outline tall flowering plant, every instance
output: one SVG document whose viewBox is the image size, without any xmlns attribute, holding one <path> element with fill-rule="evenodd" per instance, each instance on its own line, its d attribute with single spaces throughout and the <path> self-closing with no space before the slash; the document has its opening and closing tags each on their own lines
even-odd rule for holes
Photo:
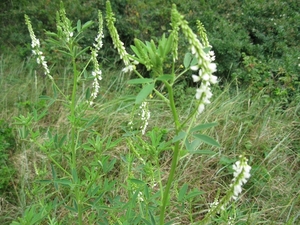
<svg viewBox="0 0 300 225">
<path fill-rule="evenodd" d="M 194 121 L 205 110 L 205 106 L 210 103 L 212 95 L 211 85 L 217 84 L 217 78 L 214 74 L 217 70 L 214 53 L 210 44 L 209 44 L 205 29 L 201 22 L 197 20 L 198 35 L 194 33 L 184 18 L 177 10 L 174 4 L 171 12 L 171 20 L 172 29 L 168 37 L 164 34 L 156 46 L 153 40 L 144 42 L 136 38 L 131 48 L 135 55 L 128 54 L 119 38 L 114 23 L 115 20 L 109 0 L 106 4 L 107 12 L 107 25 L 115 47 L 118 51 L 125 65 L 124 72 L 133 71 L 139 78 L 131 80 L 128 83 L 142 85 L 142 88 L 136 98 L 136 104 L 144 104 L 148 97 L 153 92 L 160 98 L 166 102 L 172 113 L 175 131 L 175 136 L 172 141 L 174 145 L 173 152 L 172 162 L 166 186 L 164 188 L 161 204 L 159 224 L 164 225 L 166 209 L 170 192 L 181 150 L 185 147 L 189 153 L 193 153 L 197 147 L 193 143 L 188 141 L 188 136 L 191 136 L 198 141 L 204 142 L 213 146 L 219 146 L 218 142 L 212 138 L 199 133 L 202 129 L 215 126 L 215 123 L 196 125 L 195 127 Z M 192 80 L 199 85 L 196 89 L 195 94 L 196 103 L 194 112 L 182 121 L 179 117 L 174 97 L 174 87 L 176 80 L 188 71 L 193 71 Z M 235 199 L 241 191 L 241 186 L 246 182 L 249 177 L 250 167 L 246 165 L 246 159 L 243 158 L 235 164 L 235 175 L 234 181 L 229 192 L 230 197 L 224 199 L 221 205 L 215 208 L 224 207 L 231 199 Z M 177 74 L 175 69 L 178 58 L 178 41 L 180 30 L 189 44 L 189 51 L 182 60 L 185 68 L 181 73 Z M 135 64 L 142 64 L 150 72 L 151 78 L 146 78 L 136 70 Z M 167 90 L 167 95 L 165 95 L 155 88 L 156 81 L 162 82 Z M 171 72 L 166 73 L 164 66 L 171 56 L 172 60 L 172 67 Z M 211 210 L 208 218 L 212 216 L 216 211 Z"/>
<path fill-rule="evenodd" d="M 212 85 L 217 84 L 218 79 L 214 74 L 217 70 L 214 53 L 208 40 L 204 26 L 197 20 L 197 33 L 192 30 L 184 18 L 173 5 L 171 12 L 171 24 L 172 28 L 168 35 L 164 34 L 156 44 L 153 40 L 144 42 L 136 38 L 131 48 L 132 55 L 120 39 L 115 24 L 115 18 L 109 1 L 106 1 L 106 24 L 114 46 L 124 63 L 123 73 L 134 73 L 138 78 L 129 80 L 128 84 L 140 86 L 140 90 L 135 99 L 135 108 L 140 110 L 139 114 L 141 122 L 140 130 L 142 135 L 146 135 L 151 113 L 151 98 L 159 98 L 169 107 L 172 117 L 174 136 L 168 143 L 160 144 L 163 133 L 158 131 L 152 131 L 149 135 L 153 146 L 148 147 L 140 136 L 133 140 L 142 142 L 141 146 L 130 139 L 126 139 L 129 146 L 145 167 L 147 162 L 143 158 L 141 153 L 136 150 L 136 146 L 150 150 L 160 148 L 164 150 L 172 148 L 172 160 L 166 183 L 162 181 L 160 173 L 158 182 L 152 177 L 153 182 L 152 189 L 159 185 L 160 193 L 159 211 L 154 217 L 151 211 L 147 208 L 151 222 L 147 221 L 147 224 L 157 224 L 164 225 L 171 191 L 173 184 L 178 162 L 183 154 L 192 154 L 196 152 L 201 142 L 213 146 L 220 146 L 216 140 L 202 133 L 204 129 L 214 127 L 216 123 L 197 124 L 198 119 L 211 101 L 212 95 Z M 47 134 L 49 141 L 42 144 L 38 138 L 39 133 L 31 127 L 32 123 L 42 118 L 46 113 L 38 117 L 36 111 L 26 117 L 22 116 L 16 118 L 17 124 L 21 126 L 20 131 L 23 140 L 33 142 L 47 155 L 51 162 L 52 180 L 42 180 L 43 183 L 53 183 L 57 192 L 59 184 L 68 188 L 68 195 L 58 204 L 64 204 L 74 215 L 78 224 L 85 224 L 91 215 L 95 217 L 102 217 L 107 214 L 121 224 L 119 218 L 112 212 L 110 207 L 116 200 L 108 196 L 103 202 L 108 203 L 109 207 L 99 206 L 98 202 L 113 187 L 106 180 L 102 181 L 100 186 L 97 182 L 102 176 L 99 172 L 99 166 L 104 171 L 110 171 L 116 161 L 108 162 L 106 156 L 97 161 L 96 167 L 83 166 L 85 177 L 78 162 L 80 152 L 92 148 L 100 148 L 104 145 L 98 133 L 93 140 L 88 139 L 88 145 L 82 137 L 91 136 L 95 134 L 81 135 L 97 120 L 84 117 L 86 111 L 96 103 L 103 74 L 97 56 L 103 44 L 103 20 L 102 13 L 98 11 L 98 32 L 92 47 L 80 48 L 78 42 L 84 32 L 93 22 L 88 22 L 82 25 L 80 19 L 74 28 L 71 21 L 67 17 L 62 5 L 56 19 L 57 25 L 57 32 L 47 32 L 49 42 L 55 46 L 70 59 L 72 76 L 72 91 L 70 96 L 60 89 L 52 76 L 40 44 L 33 31 L 29 16 L 24 16 L 32 41 L 32 50 L 38 64 L 42 65 L 45 73 L 52 83 L 54 95 L 51 104 L 55 101 L 63 102 L 69 113 L 67 117 L 70 132 L 59 139 L 58 135 L 53 135 L 49 130 Z M 207 224 L 214 215 L 224 209 L 229 202 L 237 199 L 242 191 L 242 186 L 249 180 L 251 167 L 247 163 L 245 156 L 241 156 L 239 160 L 233 165 L 234 177 L 227 193 L 221 200 L 216 200 L 207 214 L 200 223 Z M 189 72 L 193 73 L 190 78 L 197 85 L 194 98 L 189 100 L 194 103 L 194 108 L 190 114 L 180 117 L 175 98 L 174 87 L 179 78 Z M 140 207 L 147 201 L 146 197 L 149 193 L 149 186 L 145 186 L 144 191 L 148 194 L 144 195 L 139 187 L 140 181 L 136 179 L 129 179 L 132 197 L 137 199 Z M 86 91 L 86 99 L 82 100 L 82 95 L 78 95 L 78 83 L 84 82 L 83 76 L 91 63 L 93 69 L 88 77 L 91 82 L 90 86 Z M 181 31 L 188 44 L 187 52 L 183 58 L 178 57 L 178 45 Z M 84 67 L 80 68 L 77 63 L 79 56 L 89 52 L 91 56 Z M 149 71 L 150 77 L 144 77 L 137 69 L 138 64 L 142 65 Z M 57 160 L 65 157 L 69 165 L 64 166 Z M 49 149 L 55 148 L 60 156 L 56 158 Z M 121 158 L 128 162 L 132 161 L 131 156 Z M 122 208 L 135 206 L 131 201 Z M 153 163 L 159 167 L 158 155 Z M 55 167 L 60 170 L 62 179 L 58 176 Z M 135 210 L 130 209 L 126 215 L 130 216 Z M 158 83 L 163 84 L 163 88 L 157 88 Z M 103 224 L 109 224 L 108 219 Z M 183 67 L 176 68 L 183 63 Z M 58 89 L 60 96 L 56 95 Z"/>
</svg>

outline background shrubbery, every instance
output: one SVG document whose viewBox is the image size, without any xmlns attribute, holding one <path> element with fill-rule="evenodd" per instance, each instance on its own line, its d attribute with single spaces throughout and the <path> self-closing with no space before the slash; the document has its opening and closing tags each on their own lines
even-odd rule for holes
<svg viewBox="0 0 300 225">
<path fill-rule="evenodd" d="M 266 98 L 270 101 L 283 98 L 290 102 L 299 92 L 299 81 L 300 63 L 299 54 L 300 28 L 299 24 L 300 16 L 300 2 L 291 0 L 287 1 L 236 1 L 232 0 L 224 1 L 201 1 L 197 0 L 177 1 L 166 1 L 156 0 L 152 1 L 138 0 L 120 0 L 111 2 L 116 14 L 118 31 L 123 42 L 129 47 L 135 37 L 144 40 L 154 39 L 169 30 L 170 5 L 174 2 L 194 29 L 196 20 L 200 19 L 206 28 L 210 42 L 216 54 L 218 69 L 217 75 L 224 80 L 230 81 L 235 80 L 242 86 L 246 87 L 251 86 L 254 93 L 262 89 L 266 89 Z M 59 0 L 49 1 L 37 1 L 33 4 L 29 1 L 12 0 L 0 3 L 1 29 L 0 39 L 2 52 L 13 51 L 23 58 L 30 55 L 30 40 L 24 22 L 24 14 L 30 15 L 37 35 L 43 37 L 43 29 L 52 31 L 56 29 L 55 25 L 56 11 L 59 7 Z M 104 10 L 105 1 L 80 1 L 63 1 L 69 17 L 75 23 L 79 19 L 84 22 L 97 19 L 97 9 Z M 100 56 L 102 64 L 113 65 L 118 61 L 115 50 L 109 44 L 105 44 Z M 96 23 L 93 29 L 85 35 L 82 42 L 89 46 L 93 41 L 97 28 Z M 105 43 L 109 43 L 110 39 L 105 31 Z M 186 52 L 180 52 L 181 57 Z"/>
</svg>

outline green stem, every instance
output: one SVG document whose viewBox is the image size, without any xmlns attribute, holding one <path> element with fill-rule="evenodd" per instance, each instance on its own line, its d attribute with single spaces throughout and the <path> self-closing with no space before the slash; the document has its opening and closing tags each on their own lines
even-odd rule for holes
<svg viewBox="0 0 300 225">
<path fill-rule="evenodd" d="M 172 160 L 171 167 L 167 182 L 166 188 L 165 188 L 163 196 L 161 209 L 160 214 L 160 225 L 164 225 L 164 223 L 166 208 L 171 187 L 174 177 L 177 165 L 178 158 L 179 154 L 179 141 L 177 141 L 176 143 L 175 141 L 174 151 Z M 173 90 L 171 85 L 166 82 L 164 82 L 167 88 L 169 96 L 170 104 L 170 106 L 175 124 L 176 136 L 178 133 L 181 125 L 180 124 L 178 116 L 175 105 Z"/>
<path fill-rule="evenodd" d="M 73 86 L 71 100 L 71 140 L 71 152 L 72 156 L 71 157 L 72 161 L 71 162 L 72 168 L 76 168 L 76 145 L 75 140 L 76 136 L 75 132 L 76 132 L 75 124 L 76 120 L 75 115 L 76 99 L 77 83 L 78 72 L 76 66 L 75 58 L 73 55 L 72 59 L 73 69 L 74 78 L 73 76 Z"/>
<path fill-rule="evenodd" d="M 71 151 L 71 155 L 72 153 L 71 160 L 71 170 L 77 170 L 76 153 L 77 147 L 76 142 L 77 144 L 76 135 L 76 117 L 75 113 L 76 103 L 76 97 L 77 87 L 78 77 L 78 73 L 76 65 L 76 53 L 70 48 L 72 53 L 72 57 L 73 73 L 74 74 L 73 81 L 73 86 L 71 100 Z M 74 190 L 77 203 L 78 223 L 80 225 L 82 225 L 82 206 L 80 194 L 80 187 L 78 183 L 78 179 L 77 179 Z M 74 176 L 73 179 L 74 181 Z"/>
</svg>

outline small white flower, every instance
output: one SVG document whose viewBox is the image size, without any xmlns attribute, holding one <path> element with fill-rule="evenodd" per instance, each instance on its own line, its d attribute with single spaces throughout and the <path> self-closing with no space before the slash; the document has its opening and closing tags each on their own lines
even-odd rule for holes
<svg viewBox="0 0 300 225">
<path fill-rule="evenodd" d="M 210 63 L 208 66 L 209 69 L 211 73 L 213 73 L 217 71 L 217 68 L 215 63 Z"/>
<path fill-rule="evenodd" d="M 240 160 L 235 163 L 232 168 L 233 168 L 234 171 L 233 176 L 234 174 L 233 183 L 229 186 L 233 187 L 233 194 L 231 198 L 234 200 L 236 200 L 238 196 L 242 191 L 242 186 L 247 182 L 251 175 L 250 172 L 251 168 L 252 167 L 247 164 L 247 160 L 245 157 L 241 156 L 240 155 Z"/>
<path fill-rule="evenodd" d="M 194 71 L 196 71 L 200 68 L 199 67 L 198 65 L 193 65 L 195 66 L 191 66 L 190 69 Z"/>
<path fill-rule="evenodd" d="M 217 81 L 217 76 L 211 75 L 209 79 L 209 81 L 211 84 L 215 84 L 219 81 Z"/>
<path fill-rule="evenodd" d="M 130 65 L 126 66 L 126 67 L 122 69 L 122 72 L 126 73 L 131 72 L 135 69 L 135 66 L 133 65 Z"/>
<path fill-rule="evenodd" d="M 200 114 L 204 111 L 205 107 L 206 106 L 202 103 L 200 103 L 200 105 L 198 107 L 198 114 Z"/>
<path fill-rule="evenodd" d="M 193 81 L 194 82 L 199 82 L 200 81 L 200 77 L 196 75 L 192 75 Z"/>
<path fill-rule="evenodd" d="M 209 81 L 210 77 L 210 75 L 206 73 L 202 75 L 202 79 L 205 81 Z"/>
</svg>

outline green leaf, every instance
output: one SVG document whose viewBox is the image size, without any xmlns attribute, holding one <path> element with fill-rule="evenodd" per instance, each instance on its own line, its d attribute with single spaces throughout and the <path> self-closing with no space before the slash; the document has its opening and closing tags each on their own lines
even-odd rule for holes
<svg viewBox="0 0 300 225">
<path fill-rule="evenodd" d="M 148 211 L 150 216 L 151 221 L 151 225 L 156 225 L 155 219 L 151 211 L 150 212 L 150 208 Z"/>
<path fill-rule="evenodd" d="M 189 193 L 188 194 L 186 197 L 187 200 L 192 198 L 196 197 L 205 193 L 204 191 L 194 190 Z"/>
<path fill-rule="evenodd" d="M 81 28 L 82 31 L 86 29 L 92 25 L 93 23 L 93 21 L 87 21 Z"/>
<path fill-rule="evenodd" d="M 154 82 L 154 80 L 150 78 L 140 78 L 138 79 L 132 79 L 127 82 L 129 84 L 144 84 L 152 82 Z"/>
<path fill-rule="evenodd" d="M 187 189 L 188 189 L 188 185 L 185 183 L 181 188 L 178 195 L 178 201 L 181 202 L 183 201 L 186 195 Z"/>
<path fill-rule="evenodd" d="M 162 56 L 165 57 L 166 57 L 166 56 L 171 50 L 172 44 L 174 43 L 173 40 L 173 35 L 171 34 L 166 40 L 165 44 L 164 45 L 164 52 Z M 165 37 L 165 35 L 163 35 L 163 40 Z"/>
<path fill-rule="evenodd" d="M 189 144 L 188 140 L 185 141 L 185 145 L 187 150 L 189 151 L 187 152 L 192 152 L 196 150 L 199 146 L 201 142 L 201 140 L 198 139 L 194 140 L 190 143 Z"/>
<path fill-rule="evenodd" d="M 194 154 L 209 155 L 213 155 L 217 154 L 213 151 L 209 150 L 196 150 L 194 151 L 189 151 L 190 154 Z"/>
<path fill-rule="evenodd" d="M 81 30 L 81 20 L 78 20 L 77 23 L 77 31 L 80 32 Z"/>
<path fill-rule="evenodd" d="M 53 182 L 50 180 L 39 180 L 35 181 L 38 183 L 49 184 Z"/>
<path fill-rule="evenodd" d="M 52 98 L 48 96 L 44 95 L 42 95 L 38 97 L 40 98 L 38 99 L 45 100 L 52 100 Z"/>
<path fill-rule="evenodd" d="M 147 97 L 152 91 L 154 88 L 154 83 L 153 83 L 146 85 L 138 94 L 136 97 L 135 104 L 141 104 Z"/>
<path fill-rule="evenodd" d="M 60 149 L 63 145 L 67 137 L 67 135 L 64 135 L 60 140 L 58 144 L 58 146 Z"/>
<path fill-rule="evenodd" d="M 136 46 L 130 45 L 132 46 L 130 46 L 133 51 L 137 57 L 138 58 L 134 57 L 133 58 L 143 64 L 144 64 L 144 60 L 142 54 L 141 54 Z"/>
<path fill-rule="evenodd" d="M 127 180 L 129 181 L 136 184 L 140 185 L 144 185 L 145 183 L 143 181 L 136 179 L 132 178 Z"/>
<path fill-rule="evenodd" d="M 54 180 L 55 183 L 67 186 L 71 186 L 70 187 L 72 186 L 72 182 L 70 180 L 66 179 L 58 179 Z"/>
<path fill-rule="evenodd" d="M 191 53 L 186 53 L 184 58 L 184 62 L 183 63 L 185 68 L 191 67 L 190 66 L 192 60 L 192 56 Z"/>
<path fill-rule="evenodd" d="M 76 168 L 72 168 L 71 170 L 72 174 L 72 177 L 75 184 L 78 183 L 78 177 Z"/>
<path fill-rule="evenodd" d="M 95 123 L 98 119 L 98 117 L 95 117 L 93 118 L 87 122 L 86 126 L 85 124 L 85 129 L 86 129 Z"/>
<path fill-rule="evenodd" d="M 192 60 L 192 63 L 191 61 L 190 66 L 194 66 L 198 64 L 198 60 L 195 56 Z"/>
<path fill-rule="evenodd" d="M 54 167 L 51 163 L 51 167 L 53 180 L 56 180 L 57 179 L 57 175 Z M 54 186 L 57 191 L 58 189 L 59 188 L 57 183 L 54 182 Z"/>
<path fill-rule="evenodd" d="M 64 207 L 70 211 L 75 212 L 73 213 L 78 213 L 78 212 L 75 208 L 67 206 Z"/>
<path fill-rule="evenodd" d="M 163 75 L 162 75 L 158 77 L 157 76 L 157 80 L 162 81 L 166 81 L 175 79 L 173 78 L 175 77 L 171 74 L 165 74 Z"/>
<path fill-rule="evenodd" d="M 184 138 L 187 134 L 186 132 L 182 131 L 181 131 L 173 138 L 172 142 L 174 143 Z"/>
<path fill-rule="evenodd" d="M 77 58 L 79 56 L 83 53 L 87 51 L 87 50 L 91 48 L 89 47 L 87 47 L 85 48 L 78 53 L 77 53 L 75 57 Z"/>
<path fill-rule="evenodd" d="M 203 51 L 207 54 L 208 54 L 211 49 L 211 47 L 206 47 L 202 49 L 204 50 Z"/>
<path fill-rule="evenodd" d="M 217 123 L 213 122 L 215 123 L 211 123 L 201 124 L 191 129 L 191 133 L 192 132 L 198 131 L 210 128 L 215 126 L 219 124 Z"/>
<path fill-rule="evenodd" d="M 220 147 L 220 145 L 217 141 L 210 137 L 206 135 L 198 134 L 194 134 L 193 136 L 198 139 L 204 142 L 204 143 L 208 143 L 207 144 L 215 146 Z"/>
</svg>

